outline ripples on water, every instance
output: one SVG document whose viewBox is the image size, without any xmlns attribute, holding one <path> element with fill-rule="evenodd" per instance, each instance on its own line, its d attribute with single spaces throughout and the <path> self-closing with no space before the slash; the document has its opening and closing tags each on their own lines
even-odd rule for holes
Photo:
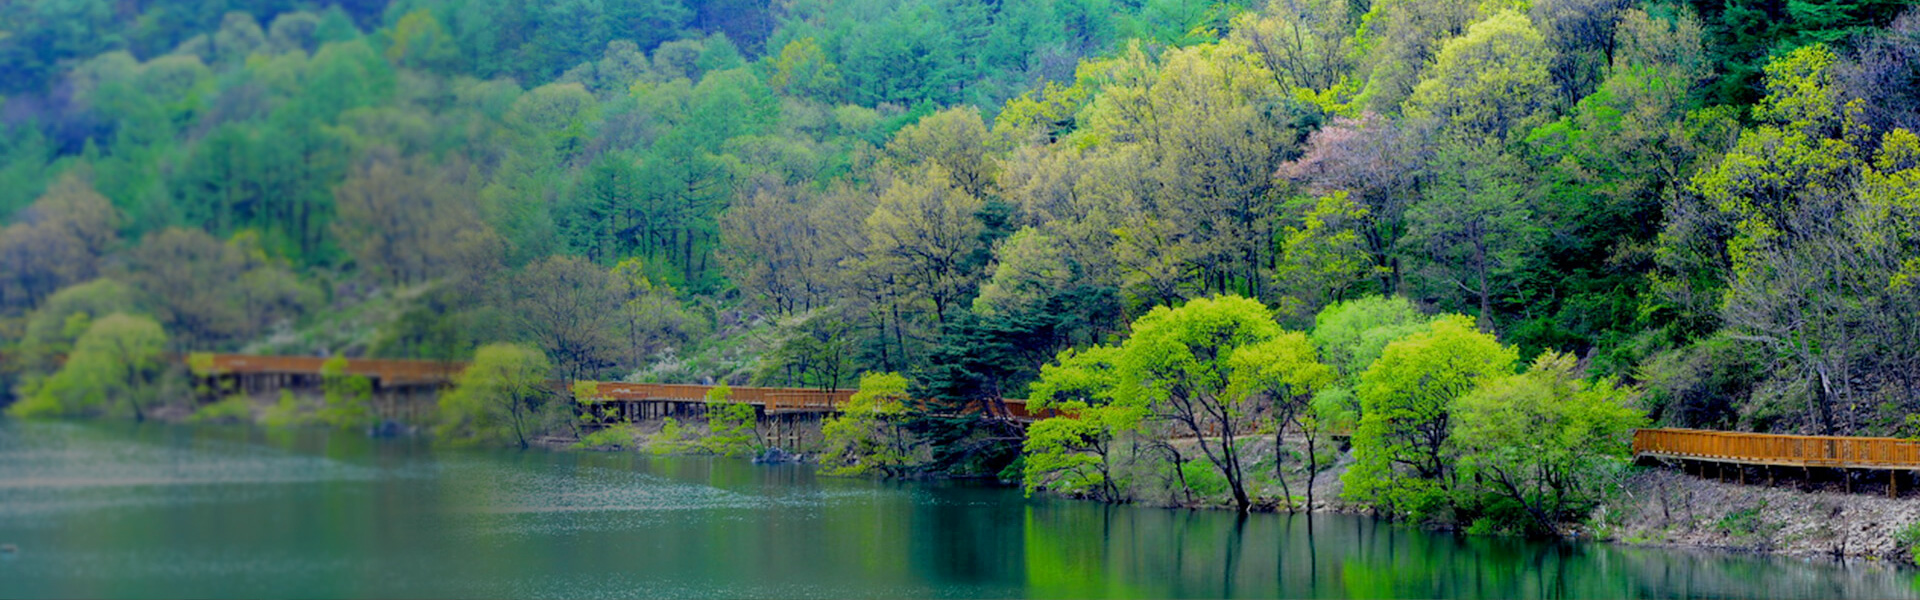
<svg viewBox="0 0 1920 600">
<path fill-rule="evenodd" d="M 0 543 L 19 543 L 20 553 L 0 563 L 0 597 L 777 597 L 1378 597 L 1914 596 L 1914 574 L 1905 570 L 1723 554 L 1467 538 L 1430 534 L 1357 518 L 1230 515 L 1023 498 L 1017 491 L 968 485 L 818 478 L 806 467 L 749 465 L 746 461 L 606 454 L 441 449 L 417 440 L 371 440 L 352 434 L 121 423 L 0 423 Z"/>
</svg>

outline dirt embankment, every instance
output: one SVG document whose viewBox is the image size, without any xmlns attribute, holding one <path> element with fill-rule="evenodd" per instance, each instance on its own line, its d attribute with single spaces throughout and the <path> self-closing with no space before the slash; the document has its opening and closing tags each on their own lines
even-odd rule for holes
<svg viewBox="0 0 1920 600">
<path fill-rule="evenodd" d="M 1806 556 L 1865 557 L 1907 560 L 1897 534 L 1920 519 L 1920 500 L 1832 490 L 1809 491 L 1791 486 L 1744 485 L 1705 479 L 1668 469 L 1645 469 L 1629 477 L 1616 502 L 1601 508 L 1596 520 L 1610 526 L 1611 537 L 1620 542 L 1639 545 L 1705 547 Z"/>
</svg>

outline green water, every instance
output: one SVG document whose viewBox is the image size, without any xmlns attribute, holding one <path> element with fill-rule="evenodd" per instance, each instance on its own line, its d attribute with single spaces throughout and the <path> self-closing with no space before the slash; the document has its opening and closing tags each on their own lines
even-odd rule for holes
<svg viewBox="0 0 1920 600">
<path fill-rule="evenodd" d="M 359 435 L 112 423 L 0 423 L 0 543 L 15 543 L 20 551 L 0 560 L 0 598 L 43 597 L 1157 597 L 1890 597 L 1915 595 L 1914 572 L 1875 566 L 1712 553 L 1480 539 L 1422 532 L 1344 516 L 1231 515 L 1024 498 L 1016 491 L 974 485 L 884 482 L 818 477 L 807 467 L 762 467 L 739 460 L 643 457 L 629 454 L 448 450 L 413 440 L 369 440 Z"/>
</svg>

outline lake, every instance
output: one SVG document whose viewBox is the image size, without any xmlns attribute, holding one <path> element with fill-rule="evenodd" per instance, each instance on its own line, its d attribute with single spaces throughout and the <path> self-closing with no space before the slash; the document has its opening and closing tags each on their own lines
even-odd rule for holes
<svg viewBox="0 0 1920 600">
<path fill-rule="evenodd" d="M 1552 543 L 1432 533 L 1351 515 L 1300 516 L 1173 510 L 1025 497 L 1017 490 L 969 483 L 880 481 L 819 476 L 806 466 L 757 466 L 743 460 L 605 453 L 440 448 L 420 439 L 374 440 L 354 433 L 110 422 L 0 422 L 0 543 L 16 544 L 19 552 L 0 558 L 0 598 L 293 597 L 675 597 L 679 598 L 1002 597 L 1750 597 L 1799 598 L 1916 596 L 1916 571 L 1878 565 L 1583 543 Z"/>
</svg>

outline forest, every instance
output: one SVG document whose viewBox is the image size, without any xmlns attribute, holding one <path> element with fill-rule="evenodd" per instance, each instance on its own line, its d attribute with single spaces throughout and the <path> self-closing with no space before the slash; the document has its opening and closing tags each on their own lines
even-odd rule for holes
<svg viewBox="0 0 1920 600">
<path fill-rule="evenodd" d="M 1027 472 L 1028 485 L 1127 502 L 1118 456 L 1172 452 L 1155 477 L 1214 477 L 1230 503 L 1254 505 L 1234 443 L 1208 449 L 1205 434 L 1260 414 L 1263 433 L 1352 432 L 1351 496 L 1411 516 L 1437 511 L 1453 486 L 1592 467 L 1587 453 L 1516 453 L 1515 423 L 1557 427 L 1571 447 L 1618 455 L 1619 434 L 1639 424 L 1838 435 L 1920 436 L 1920 19 L 1897 0 L 1020 0 L 564 0 L 542 4 L 485 0 L 30 0 L 0 5 L 0 377 L 15 413 L 88 414 L 140 408 L 176 392 L 158 356 L 201 351 L 506 361 L 556 378 L 863 389 L 839 428 L 849 466 L 888 472 Z M 973 409 L 1017 397 L 1080 414 L 1012 436 Z M 1527 480 L 1498 491 L 1548 529 L 1584 495 L 1520 493 L 1553 483 Z M 1199 436 L 1200 449 L 1154 443 L 1173 431 Z"/>
</svg>

